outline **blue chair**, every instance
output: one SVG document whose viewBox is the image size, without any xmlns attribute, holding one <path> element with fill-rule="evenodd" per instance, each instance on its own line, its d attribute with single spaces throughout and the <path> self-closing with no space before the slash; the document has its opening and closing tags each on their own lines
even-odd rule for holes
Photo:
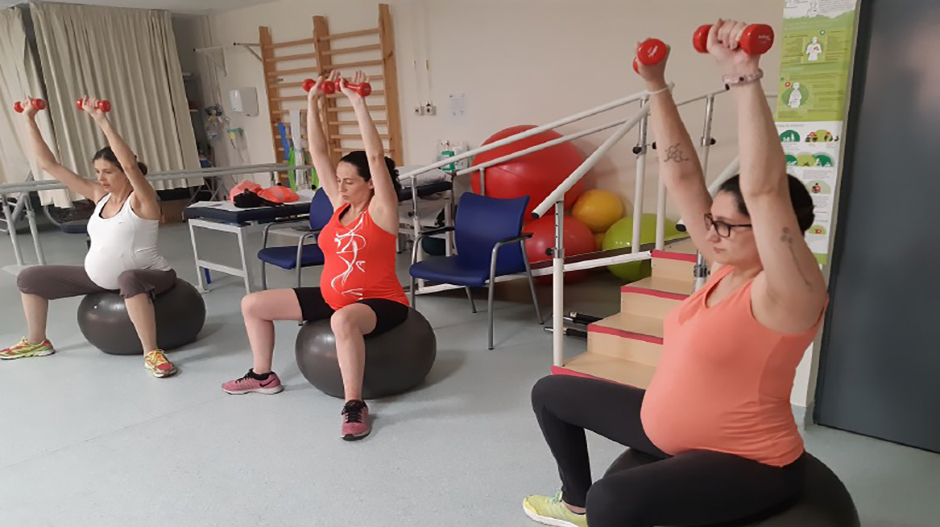
<svg viewBox="0 0 940 527">
<path fill-rule="evenodd" d="M 296 246 L 267 247 L 268 233 L 274 228 L 281 228 L 297 224 L 298 220 L 290 220 L 283 222 L 274 222 L 266 225 L 263 233 L 262 248 L 258 253 L 258 257 L 261 261 L 262 290 L 267 290 L 266 273 L 266 264 L 270 264 L 286 270 L 296 269 L 297 281 L 297 287 L 301 287 L 301 268 L 324 264 L 324 256 L 317 244 L 305 245 L 305 241 L 309 238 L 317 236 L 330 220 L 334 211 L 332 204 L 324 191 L 320 189 L 315 193 L 310 205 L 307 229 L 303 229 Z"/>
<path fill-rule="evenodd" d="M 460 199 L 454 226 L 424 232 L 416 239 L 410 270 L 411 280 L 411 303 L 415 305 L 416 279 L 422 279 L 434 282 L 464 286 L 470 299 L 472 312 L 477 313 L 469 288 L 488 286 L 488 349 L 493 350 L 494 330 L 493 310 L 494 286 L 497 277 L 522 273 L 527 275 L 535 309 L 540 325 L 542 321 L 530 266 L 525 251 L 525 240 L 532 236 L 528 233 L 522 233 L 523 219 L 529 198 L 498 199 L 465 192 Z M 447 257 L 433 257 L 417 263 L 417 252 L 423 237 L 455 231 L 457 255 Z"/>
</svg>

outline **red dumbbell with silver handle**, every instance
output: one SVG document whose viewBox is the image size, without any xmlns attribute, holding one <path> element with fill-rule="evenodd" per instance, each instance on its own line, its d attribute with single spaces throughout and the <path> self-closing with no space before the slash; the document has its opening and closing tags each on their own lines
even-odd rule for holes
<svg viewBox="0 0 940 527">
<path fill-rule="evenodd" d="M 752 24 L 747 26 L 743 32 L 739 42 L 740 46 L 747 54 L 754 55 L 760 55 L 764 54 L 772 48 L 774 43 L 774 32 L 771 26 L 764 24 Z M 693 45 L 696 50 L 701 53 L 708 53 L 707 49 L 708 35 L 712 25 L 708 24 L 699 27 L 694 34 L 693 39 Z"/>
<path fill-rule="evenodd" d="M 40 111 L 46 109 L 47 105 L 43 99 L 31 99 L 30 103 L 35 110 Z M 22 113 L 25 109 L 20 101 L 14 102 L 14 111 L 18 113 Z"/>
<path fill-rule="evenodd" d="M 105 113 L 111 112 L 111 102 L 107 100 L 99 100 L 96 108 Z M 77 106 L 78 110 L 83 110 L 83 99 L 77 99 Z"/>
<path fill-rule="evenodd" d="M 637 50 L 637 54 L 633 62 L 633 68 L 636 73 L 639 73 L 639 63 L 648 66 L 658 64 L 666 57 L 668 49 L 665 43 L 659 39 L 649 38 L 640 44 Z"/>
</svg>

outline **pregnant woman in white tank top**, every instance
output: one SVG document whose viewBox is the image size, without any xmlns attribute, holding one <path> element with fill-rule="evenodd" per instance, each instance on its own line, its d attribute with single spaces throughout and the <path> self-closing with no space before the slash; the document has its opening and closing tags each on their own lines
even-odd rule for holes
<svg viewBox="0 0 940 527">
<path fill-rule="evenodd" d="M 85 98 L 82 106 L 104 133 L 110 146 L 95 153 L 94 164 L 97 181 L 85 179 L 59 163 L 43 139 L 35 121 L 36 110 L 28 100 L 23 103 L 28 140 L 40 168 L 77 193 L 96 203 L 95 212 L 87 224 L 91 245 L 83 266 L 38 266 L 25 269 L 17 276 L 28 327 L 28 335 L 15 345 L 0 351 L 0 360 L 52 355 L 55 350 L 46 335 L 48 300 L 106 291 L 120 291 L 145 353 L 145 367 L 157 377 L 169 377 L 179 372 L 157 346 L 155 320 L 152 297 L 172 288 L 176 282 L 175 272 L 157 250 L 160 210 L 156 192 L 145 177 L 147 169 L 138 159 L 99 108 L 97 99 Z"/>
</svg>

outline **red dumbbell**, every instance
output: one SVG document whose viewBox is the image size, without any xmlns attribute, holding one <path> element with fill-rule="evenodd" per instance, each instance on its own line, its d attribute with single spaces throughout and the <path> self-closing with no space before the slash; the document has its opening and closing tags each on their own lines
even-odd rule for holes
<svg viewBox="0 0 940 527">
<path fill-rule="evenodd" d="M 336 88 L 333 82 L 326 80 L 321 85 L 320 90 L 327 94 L 332 94 L 336 92 Z M 316 81 L 308 78 L 303 81 L 302 86 L 305 92 L 309 92 L 316 85 Z"/>
<path fill-rule="evenodd" d="M 659 39 L 649 38 L 640 44 L 637 50 L 637 55 L 634 59 L 633 64 L 633 68 L 636 73 L 639 73 L 639 63 L 648 66 L 658 64 L 666 57 L 668 49 L 665 43 Z"/>
<path fill-rule="evenodd" d="M 32 99 L 31 102 L 32 107 L 38 111 L 44 110 L 47 106 L 46 102 L 42 99 Z M 18 113 L 23 113 L 24 109 L 22 102 L 18 101 L 14 103 L 14 111 Z"/>
<path fill-rule="evenodd" d="M 771 26 L 764 24 L 752 24 L 747 26 L 742 34 L 740 41 L 740 46 L 747 54 L 754 55 L 760 55 L 764 54 L 771 49 L 774 43 L 774 32 Z M 708 34 L 712 26 L 710 25 L 703 25 L 698 28 L 694 34 L 693 39 L 693 45 L 695 49 L 701 53 L 707 53 L 707 48 Z"/>
<path fill-rule="evenodd" d="M 106 100 L 99 100 L 97 107 L 102 112 L 106 113 L 111 111 L 111 102 Z M 78 110 L 83 110 L 83 99 L 77 99 L 77 106 Z"/>
<path fill-rule="evenodd" d="M 361 97 L 365 97 L 369 96 L 372 92 L 372 88 L 369 83 L 351 84 L 347 81 L 343 79 L 344 86 L 358 93 Z"/>
</svg>

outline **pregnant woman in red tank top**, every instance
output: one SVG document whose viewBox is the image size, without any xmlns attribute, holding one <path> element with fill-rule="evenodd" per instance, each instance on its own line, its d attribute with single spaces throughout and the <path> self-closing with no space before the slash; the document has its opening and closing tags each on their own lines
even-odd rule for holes
<svg viewBox="0 0 940 527">
<path fill-rule="evenodd" d="M 711 525 L 746 518 L 786 503 L 801 493 L 804 449 L 789 403 L 796 368 L 819 327 L 827 300 L 826 285 L 815 258 L 802 236 L 814 220 L 812 199 L 800 180 L 787 175 L 784 154 L 760 79 L 759 56 L 746 54 L 738 45 L 746 24 L 718 21 L 708 36 L 708 51 L 717 61 L 737 106 L 741 174 L 724 183 L 713 200 L 708 191 L 696 152 L 665 80 L 665 64 L 638 67 L 651 95 L 651 119 L 659 146 L 659 172 L 687 225 L 693 241 L 713 271 L 709 282 L 665 318 L 662 357 L 647 391 L 596 379 L 556 376 L 540 380 L 533 389 L 533 407 L 562 478 L 562 490 L 555 497 L 529 496 L 523 503 L 525 512 L 534 520 L 554 526 L 649 527 L 664 525 Z M 584 430 L 590 430 L 631 448 L 646 464 L 592 481 Z"/>
<path fill-rule="evenodd" d="M 312 159 L 322 185 L 334 208 L 334 215 L 319 235 L 318 243 L 326 258 L 319 286 L 263 291 L 247 295 L 242 302 L 242 311 L 254 358 L 253 368 L 243 377 L 223 384 L 223 390 L 231 394 L 259 393 L 274 394 L 283 389 L 278 377 L 271 369 L 274 346 L 274 320 L 313 321 L 329 318 L 336 338 L 336 348 L 344 385 L 346 402 L 343 410 L 342 437 L 347 440 L 362 439 L 371 431 L 368 409 L 361 395 L 365 358 L 365 337 L 384 333 L 404 322 L 408 313 L 408 303 L 395 271 L 398 229 L 398 190 L 400 186 L 393 161 L 385 156 L 382 142 L 363 98 L 345 85 L 335 70 L 329 80 L 335 83 L 349 99 L 355 112 L 366 149 L 345 155 L 334 169 L 322 130 L 318 102 L 322 95 L 322 77 L 309 92 L 307 125 Z M 361 72 L 357 72 L 353 84 L 365 83 L 368 78 Z"/>
</svg>

